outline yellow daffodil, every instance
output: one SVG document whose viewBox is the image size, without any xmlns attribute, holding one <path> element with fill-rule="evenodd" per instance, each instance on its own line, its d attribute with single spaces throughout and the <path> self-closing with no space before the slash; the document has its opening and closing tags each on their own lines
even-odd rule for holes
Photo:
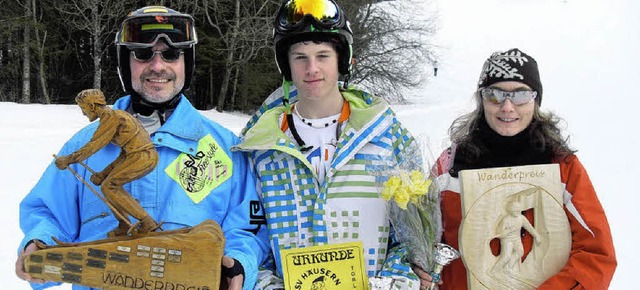
<svg viewBox="0 0 640 290">
<path fill-rule="evenodd" d="M 425 196 L 427 193 L 431 184 L 431 179 L 426 179 L 424 174 L 418 170 L 414 170 L 410 172 L 402 171 L 398 175 L 392 176 L 384 183 L 381 193 L 381 197 L 387 201 L 393 198 L 401 209 L 406 210 L 409 202 L 416 204 L 419 203 L 421 197 Z"/>
<path fill-rule="evenodd" d="M 410 172 L 410 179 L 413 183 L 417 183 L 426 179 L 424 175 L 421 171 L 417 170 L 414 170 Z"/>
<path fill-rule="evenodd" d="M 394 195 L 396 190 L 402 185 L 402 182 L 400 178 L 396 176 L 392 176 L 384 183 L 383 188 L 381 193 L 381 197 L 387 201 L 391 199 Z"/>
<path fill-rule="evenodd" d="M 411 187 L 412 196 L 421 196 L 426 194 L 428 190 L 431 183 L 431 179 L 426 179 L 422 172 L 415 170 L 410 173 L 410 178 L 412 186 Z"/>
<path fill-rule="evenodd" d="M 405 210 L 407 209 L 407 205 L 410 199 L 410 195 L 406 187 L 403 186 L 398 188 L 395 193 L 395 200 L 399 207 Z"/>
<path fill-rule="evenodd" d="M 419 170 L 410 171 L 399 169 L 382 185 L 381 196 L 386 201 L 394 200 L 396 204 L 390 203 L 387 208 L 392 225 L 398 229 L 404 229 L 396 232 L 396 239 L 402 243 L 413 258 L 412 262 L 425 269 L 432 269 L 434 264 L 433 257 L 434 245 L 439 239 L 439 234 L 441 230 L 441 217 L 439 211 L 429 210 L 439 206 L 439 190 L 428 176 Z"/>
</svg>

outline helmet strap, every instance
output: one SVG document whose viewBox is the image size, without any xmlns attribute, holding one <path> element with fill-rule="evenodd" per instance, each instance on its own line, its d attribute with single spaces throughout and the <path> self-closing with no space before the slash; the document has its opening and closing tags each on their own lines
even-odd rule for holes
<svg viewBox="0 0 640 290">
<path fill-rule="evenodd" d="M 349 74 L 348 74 L 344 75 L 344 77 L 343 86 L 342 86 L 344 90 L 347 90 L 348 89 L 348 85 L 350 78 L 351 75 Z"/>
<path fill-rule="evenodd" d="M 289 101 L 289 95 L 291 83 L 291 81 L 287 81 L 284 77 L 283 80 L 282 84 L 284 96 L 283 97 L 283 104 L 285 107 L 285 111 L 287 115 L 291 115 L 291 107 Z"/>
</svg>

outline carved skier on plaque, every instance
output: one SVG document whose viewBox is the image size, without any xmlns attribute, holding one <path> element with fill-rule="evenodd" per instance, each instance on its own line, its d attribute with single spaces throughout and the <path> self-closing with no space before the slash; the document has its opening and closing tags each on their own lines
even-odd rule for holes
<svg viewBox="0 0 640 290">
<path fill-rule="evenodd" d="M 35 241 L 39 248 L 25 259 L 25 269 L 32 277 L 50 281 L 63 282 L 107 289 L 220 289 L 221 264 L 225 241 L 221 228 L 214 220 L 206 220 L 197 226 L 169 231 L 161 231 L 162 222 L 156 222 L 129 193 L 124 190 L 122 185 L 143 176 L 153 170 L 158 161 L 158 156 L 147 132 L 135 117 L 124 111 L 109 109 L 101 90 L 84 90 L 77 95 L 76 101 L 90 121 L 101 120 L 90 142 L 70 155 L 57 157 L 55 163 L 60 170 L 67 169 L 96 194 L 112 211 L 119 223 L 118 227 L 109 231 L 107 239 L 81 243 L 63 243 L 54 238 L 58 245 L 51 246 Z M 94 171 L 82 161 L 110 143 L 122 148 L 120 155 L 100 173 Z M 79 163 L 92 173 L 90 181 L 96 185 L 100 185 L 102 195 L 68 165 L 73 163 Z M 138 221 L 134 223 L 130 222 L 129 216 Z"/>
<path fill-rule="evenodd" d="M 560 172 L 557 164 L 495 168 L 460 171 L 462 190 L 462 199 L 463 217 L 460 229 L 460 248 L 463 261 L 468 271 L 469 289 L 534 289 L 564 266 L 569 256 L 571 245 L 571 232 L 567 218 L 563 208 L 563 186 L 560 180 Z M 525 257 L 523 237 L 528 233 L 533 239 L 531 250 Z M 499 243 L 499 252 L 493 252 L 490 243 Z M 532 218 L 532 222 L 523 214 L 528 213 Z"/>
</svg>

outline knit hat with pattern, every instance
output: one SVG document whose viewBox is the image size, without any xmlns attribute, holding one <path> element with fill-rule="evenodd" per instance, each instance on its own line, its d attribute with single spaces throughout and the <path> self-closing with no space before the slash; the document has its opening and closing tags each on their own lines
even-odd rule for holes
<svg viewBox="0 0 640 290">
<path fill-rule="evenodd" d="M 534 58 L 516 48 L 504 52 L 494 52 L 485 62 L 478 83 L 478 88 L 486 87 L 498 82 L 507 81 L 517 81 L 525 84 L 538 93 L 536 100 L 540 105 L 541 103 L 543 89 L 540 79 L 537 62 Z"/>
</svg>

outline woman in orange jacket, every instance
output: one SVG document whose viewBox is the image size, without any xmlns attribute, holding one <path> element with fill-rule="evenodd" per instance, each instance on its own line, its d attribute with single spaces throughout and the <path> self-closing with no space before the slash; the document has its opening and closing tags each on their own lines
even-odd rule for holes
<svg viewBox="0 0 640 290">
<path fill-rule="evenodd" d="M 444 231 L 442 241 L 459 250 L 459 230 L 462 219 L 460 188 L 458 174 L 459 170 L 555 163 L 560 167 L 561 182 L 564 186 L 563 206 L 571 231 L 572 242 L 568 260 L 562 269 L 542 283 L 537 289 L 604 289 L 608 288 L 617 264 L 610 230 L 606 216 L 586 171 L 564 137 L 558 125 L 560 118 L 553 114 L 540 111 L 542 89 L 536 60 L 516 48 L 505 52 L 496 52 L 485 62 L 475 95 L 477 106 L 474 111 L 455 120 L 449 130 L 452 146 L 443 152 L 436 164 L 438 178 L 447 184 L 441 195 L 441 205 Z M 458 259 L 445 266 L 441 275 L 442 281 L 438 282 L 440 289 L 467 289 L 467 270 L 462 260 Z M 535 237 L 528 231 L 521 231 L 521 239 L 525 258 L 535 245 Z M 422 269 L 414 269 L 421 279 L 422 288 L 431 286 L 432 277 Z M 522 213 L 533 225 L 533 209 Z M 498 242 L 491 242 L 492 253 L 498 253 L 500 249 Z"/>
</svg>

